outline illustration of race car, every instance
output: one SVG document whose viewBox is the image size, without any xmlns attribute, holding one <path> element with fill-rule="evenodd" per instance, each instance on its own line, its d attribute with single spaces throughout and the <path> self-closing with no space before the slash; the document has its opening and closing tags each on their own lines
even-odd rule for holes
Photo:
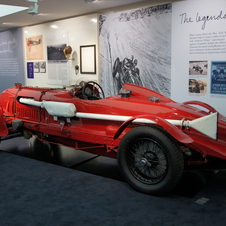
<svg viewBox="0 0 226 226">
<path fill-rule="evenodd" d="M 202 74 L 203 70 L 202 67 L 198 66 L 200 65 L 196 65 L 192 67 L 194 68 L 193 69 L 200 74 Z"/>
<path fill-rule="evenodd" d="M 34 137 L 41 142 L 66 146 L 77 150 L 81 150 L 98 155 L 116 158 L 120 169 L 127 182 L 134 188 L 143 193 L 154 195 L 163 195 L 172 190 L 179 182 L 185 167 L 196 167 L 201 169 L 220 168 L 226 168 L 226 117 L 217 112 L 214 108 L 205 103 L 197 101 L 178 103 L 158 93 L 143 87 L 132 84 L 126 83 L 118 95 L 105 97 L 101 87 L 97 82 L 86 82 L 82 88 L 76 86 L 72 89 L 54 88 L 28 87 L 18 83 L 13 87 L 3 91 L 0 95 L 0 136 L 5 138 L 17 134 L 21 134 L 26 138 Z"/>
</svg>

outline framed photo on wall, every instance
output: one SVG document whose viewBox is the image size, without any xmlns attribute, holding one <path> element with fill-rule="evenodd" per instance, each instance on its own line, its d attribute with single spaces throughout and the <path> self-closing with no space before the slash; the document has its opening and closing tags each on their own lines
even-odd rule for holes
<svg viewBox="0 0 226 226">
<path fill-rule="evenodd" d="M 96 74 L 96 45 L 88 45 L 84 46 L 80 46 L 80 73 L 83 74 Z"/>
</svg>

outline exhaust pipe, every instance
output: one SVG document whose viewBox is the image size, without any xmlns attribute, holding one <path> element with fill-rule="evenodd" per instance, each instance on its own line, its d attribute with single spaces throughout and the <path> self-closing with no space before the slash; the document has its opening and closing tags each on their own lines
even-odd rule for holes
<svg viewBox="0 0 226 226">
<path fill-rule="evenodd" d="M 216 112 L 209 115 L 196 119 L 192 121 L 186 121 L 185 126 L 187 126 L 196 130 L 212 138 L 213 139 L 217 139 L 217 129 L 218 113 Z"/>
<path fill-rule="evenodd" d="M 82 112 L 77 112 L 75 105 L 71 103 L 66 103 L 50 101 L 45 101 L 39 102 L 32 99 L 26 98 L 20 98 L 20 103 L 31 105 L 43 108 L 45 108 L 50 115 L 56 116 L 60 116 L 68 118 L 76 116 L 76 117 L 103 120 L 124 121 L 129 120 L 133 116 L 110 115 L 104 114 L 86 113 Z M 192 128 L 200 132 L 213 139 L 217 140 L 217 130 L 218 112 L 216 112 L 191 121 L 183 119 L 181 120 L 172 120 L 164 119 L 167 121 L 176 126 Z M 133 120 L 134 123 L 139 123 L 156 124 L 156 122 L 148 119 L 142 118 L 138 118 Z"/>
</svg>

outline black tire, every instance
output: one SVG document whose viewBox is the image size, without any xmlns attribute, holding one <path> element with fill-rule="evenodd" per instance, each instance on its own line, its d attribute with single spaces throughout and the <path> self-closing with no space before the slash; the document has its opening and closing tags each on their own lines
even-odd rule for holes
<svg viewBox="0 0 226 226">
<path fill-rule="evenodd" d="M 173 189 L 178 183 L 183 173 L 184 167 L 183 157 L 182 153 L 179 149 L 177 142 L 167 133 L 162 129 L 152 126 L 139 126 L 130 130 L 121 140 L 118 150 L 118 162 L 120 170 L 127 181 L 132 187 L 141 192 L 152 195 L 164 195 Z"/>
<path fill-rule="evenodd" d="M 35 139 L 32 146 L 32 150 L 34 154 L 34 157 L 35 159 L 47 162 L 59 164 L 61 163 L 60 148 L 60 146 L 55 144 L 53 144 L 46 142 L 40 141 L 39 139 L 35 138 Z"/>
<path fill-rule="evenodd" d="M 121 89 L 123 84 L 122 83 L 121 78 L 122 80 L 121 76 L 122 78 L 121 65 L 121 61 L 120 63 L 119 58 L 117 58 L 114 63 L 112 71 L 113 80 L 114 84 L 114 94 L 117 94 L 115 95 L 119 94 L 120 89 Z"/>
<path fill-rule="evenodd" d="M 119 74 L 119 65 L 120 63 L 119 58 L 117 58 L 114 63 L 112 72 L 113 78 L 115 77 L 118 72 Z"/>
</svg>

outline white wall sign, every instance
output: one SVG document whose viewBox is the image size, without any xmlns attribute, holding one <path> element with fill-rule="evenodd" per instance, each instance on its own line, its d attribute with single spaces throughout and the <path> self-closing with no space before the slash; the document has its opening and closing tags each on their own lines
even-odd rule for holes
<svg viewBox="0 0 226 226">
<path fill-rule="evenodd" d="M 171 94 L 171 98 L 177 101 L 183 102 L 189 100 L 197 100 L 205 102 L 213 106 L 221 113 L 226 116 L 226 110 L 225 106 L 222 102 L 226 103 L 226 9 L 226 4 L 225 0 L 218 0 L 214 1 L 208 0 L 200 0 L 192 1 L 184 1 L 173 3 L 172 14 L 172 73 Z"/>
</svg>

